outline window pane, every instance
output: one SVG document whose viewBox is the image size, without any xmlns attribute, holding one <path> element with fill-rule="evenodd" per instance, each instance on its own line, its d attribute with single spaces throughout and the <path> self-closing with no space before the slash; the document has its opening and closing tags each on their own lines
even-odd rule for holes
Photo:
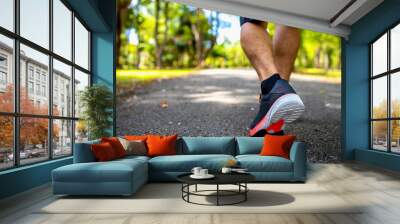
<svg viewBox="0 0 400 224">
<path fill-rule="evenodd" d="M 57 116 L 68 117 L 72 117 L 72 77 L 71 72 L 72 74 L 71 66 L 65 64 L 59 61 L 54 59 L 53 62 L 53 93 L 52 91 L 53 97 L 53 114 Z"/>
<path fill-rule="evenodd" d="M 43 47 L 48 48 L 49 44 L 49 0 L 34 0 L 36 1 L 28 0 L 20 0 L 20 32 L 22 36 L 39 45 Z"/>
<path fill-rule="evenodd" d="M 20 120 L 20 163 L 25 164 L 37 162 L 43 160 L 49 159 L 48 146 L 48 119 L 38 118 L 21 117 Z"/>
<path fill-rule="evenodd" d="M 56 157 L 64 156 L 73 154 L 72 153 L 72 121 L 70 120 L 53 120 L 53 132 L 52 136 L 53 140 L 53 156 Z"/>
<path fill-rule="evenodd" d="M 87 141 L 88 139 L 88 131 L 86 122 L 84 120 L 80 120 L 75 122 L 75 143 Z"/>
<path fill-rule="evenodd" d="M 81 70 L 75 69 L 75 117 L 80 117 L 81 112 L 80 101 L 80 96 L 82 91 L 88 86 L 89 86 L 89 75 L 80 71 Z"/>
<path fill-rule="evenodd" d="M 387 34 L 385 34 L 374 43 L 373 42 L 372 49 L 373 47 L 372 58 L 373 76 L 380 74 L 387 71 Z"/>
<path fill-rule="evenodd" d="M 76 17 L 75 19 L 75 63 L 86 69 L 89 69 L 89 33 L 86 29 L 80 22 Z"/>
<path fill-rule="evenodd" d="M 400 66 L 400 25 L 397 25 L 396 27 L 391 30 L 391 69 L 399 68 Z"/>
<path fill-rule="evenodd" d="M 12 31 L 14 30 L 13 26 L 14 26 L 13 20 L 14 16 L 14 11 L 13 0 L 1 0 L 0 3 L 0 26 L 9 30 Z"/>
<path fill-rule="evenodd" d="M 373 99 L 373 118 L 386 118 L 387 116 L 387 76 L 372 80 L 373 87 L 372 91 Z"/>
<path fill-rule="evenodd" d="M 21 84 L 20 95 L 20 109 L 22 113 L 29 114 L 33 114 L 48 115 L 48 106 L 49 102 L 48 91 L 48 63 L 49 59 L 48 56 L 21 44 L 20 62 L 20 80 Z"/>
<path fill-rule="evenodd" d="M 72 16 L 72 12 L 59 0 L 53 0 L 53 18 L 54 16 L 53 23 L 53 51 L 58 54 L 70 60 L 71 60 L 71 49 L 72 27 L 71 20 Z"/>
<path fill-rule="evenodd" d="M 14 102 L 14 84 L 13 61 L 13 40 L 2 35 L 0 35 L 0 111 L 5 112 L 13 112 Z"/>
<path fill-rule="evenodd" d="M 387 121 L 373 121 L 372 124 L 372 133 L 373 149 L 385 151 L 387 151 Z"/>
<path fill-rule="evenodd" d="M 13 147 L 13 118 L 8 116 L 0 116 L 0 166 L 0 170 L 3 169 L 7 168 L 12 167 L 14 162 Z"/>
<path fill-rule="evenodd" d="M 391 121 L 391 142 L 392 140 L 391 151 L 393 152 L 400 153 L 400 120 L 395 120 Z"/>
<path fill-rule="evenodd" d="M 396 73 L 391 75 L 391 116 L 394 117 L 400 118 L 400 76 L 400 72 Z"/>
</svg>

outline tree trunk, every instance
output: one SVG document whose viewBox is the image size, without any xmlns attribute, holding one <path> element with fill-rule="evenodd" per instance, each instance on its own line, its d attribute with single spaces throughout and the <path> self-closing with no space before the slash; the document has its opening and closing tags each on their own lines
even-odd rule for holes
<svg viewBox="0 0 400 224">
<path fill-rule="evenodd" d="M 211 42 L 210 47 L 206 49 L 202 56 L 200 64 L 202 68 L 204 65 L 204 63 L 209 54 L 213 48 L 215 46 L 216 42 L 219 32 L 220 21 L 219 18 L 219 12 L 214 12 L 215 14 L 215 16 L 210 17 L 212 18 L 211 23 L 213 27 L 211 28 L 214 30 L 213 35 Z M 215 22 L 215 26 L 214 28 L 214 24 Z"/>
<path fill-rule="evenodd" d="M 121 34 L 122 33 L 124 28 L 124 24 L 123 23 L 126 17 L 128 8 L 131 3 L 131 0 L 119 0 L 117 6 L 117 20 L 116 41 L 116 53 L 117 67 L 120 68 L 121 68 L 121 63 L 119 59 L 120 54 L 121 50 L 121 42 L 120 38 Z"/>
<path fill-rule="evenodd" d="M 140 47 L 141 43 L 140 29 L 138 21 L 137 24 L 137 30 L 136 30 L 138 42 L 136 53 L 136 63 L 135 65 L 136 69 L 140 69 L 141 55 L 141 51 Z M 136 15 L 138 18 L 140 11 L 141 0 L 138 0 L 137 3 L 136 7 L 135 5 Z"/>
<path fill-rule="evenodd" d="M 201 67 L 202 60 L 203 56 L 203 36 L 200 29 L 201 25 L 200 17 L 201 11 L 201 9 L 196 9 L 196 13 L 197 17 L 195 22 L 191 24 L 191 27 L 192 31 L 195 41 L 196 57 L 197 63 L 197 67 Z"/>
<path fill-rule="evenodd" d="M 160 5 L 160 0 L 156 0 L 155 3 L 155 28 L 154 32 L 155 46 L 155 67 L 158 69 L 162 68 L 161 67 L 161 56 L 159 40 L 158 39 L 159 29 Z"/>
<path fill-rule="evenodd" d="M 159 47 L 159 53 L 158 51 L 160 67 L 162 67 L 162 56 L 164 52 L 164 49 L 167 43 L 168 39 L 168 32 L 169 14 L 169 2 L 166 1 L 164 7 L 164 23 L 165 23 L 164 27 L 165 27 L 163 35 L 163 40 L 160 46 Z"/>
</svg>

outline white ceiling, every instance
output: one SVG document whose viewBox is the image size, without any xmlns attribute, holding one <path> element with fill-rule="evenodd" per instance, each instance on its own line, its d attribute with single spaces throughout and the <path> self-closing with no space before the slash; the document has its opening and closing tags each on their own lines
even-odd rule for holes
<svg viewBox="0 0 400 224">
<path fill-rule="evenodd" d="M 315 31 L 329 33 L 345 37 L 349 35 L 351 31 L 350 26 L 382 2 L 384 0 L 246 0 L 170 0 L 172 1 L 206 9 L 214 10 L 230 14 L 243 16 L 277 23 Z"/>
</svg>

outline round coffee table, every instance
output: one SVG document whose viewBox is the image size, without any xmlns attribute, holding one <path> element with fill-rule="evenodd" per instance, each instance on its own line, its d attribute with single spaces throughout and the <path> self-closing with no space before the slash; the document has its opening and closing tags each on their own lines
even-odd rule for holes
<svg viewBox="0 0 400 224">
<path fill-rule="evenodd" d="M 189 203 L 201 205 L 215 205 L 219 206 L 228 205 L 232 205 L 244 202 L 247 200 L 247 193 L 249 190 L 246 184 L 255 180 L 254 176 L 250 174 L 236 173 L 223 174 L 221 173 L 213 174 L 215 177 L 211 179 L 194 179 L 190 177 L 191 173 L 188 174 L 183 174 L 178 176 L 176 179 L 182 183 L 182 199 Z M 197 203 L 190 200 L 190 196 L 216 197 L 216 204 L 207 204 Z M 221 197 L 231 197 L 234 196 L 240 196 L 239 200 L 229 203 L 221 203 Z M 217 186 L 215 190 L 198 190 L 197 185 L 213 185 Z M 220 189 L 220 185 L 234 185 L 238 186 L 238 190 L 228 190 Z M 190 190 L 190 186 L 195 186 L 195 190 L 193 191 Z M 205 194 L 210 192 L 215 192 L 215 194 Z"/>
</svg>

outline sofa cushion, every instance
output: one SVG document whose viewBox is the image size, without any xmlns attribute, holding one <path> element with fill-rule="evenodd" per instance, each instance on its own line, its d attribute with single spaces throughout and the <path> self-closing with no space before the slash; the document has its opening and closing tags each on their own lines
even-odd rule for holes
<svg viewBox="0 0 400 224">
<path fill-rule="evenodd" d="M 219 154 L 234 155 L 235 151 L 235 141 L 233 137 L 182 137 L 178 143 L 177 147 L 178 149 L 178 154 L 192 155 L 207 154 Z"/>
<path fill-rule="evenodd" d="M 130 155 L 138 155 L 143 156 L 147 155 L 147 151 L 146 144 L 144 141 L 138 140 L 129 140 L 119 137 L 119 140 L 123 146 L 127 156 Z"/>
<path fill-rule="evenodd" d="M 163 156 L 155 157 L 149 160 L 149 170 L 154 172 L 155 171 L 159 171 L 168 172 L 172 171 L 177 172 L 190 172 L 193 167 L 202 167 L 210 170 L 215 172 L 220 170 L 227 162 L 227 161 L 231 159 L 236 159 L 230 155 L 217 155 L 213 154 L 211 155 L 185 155 Z"/>
<path fill-rule="evenodd" d="M 126 156 L 127 154 L 123 146 L 117 137 L 104 137 L 102 138 L 101 139 L 102 143 L 104 142 L 108 142 L 112 147 L 114 151 L 117 158 L 121 158 Z"/>
<path fill-rule="evenodd" d="M 100 161 L 101 162 L 113 160 L 118 158 L 115 151 L 112 146 L 109 142 L 104 142 L 97 144 L 93 144 L 91 145 L 91 149 L 96 159 L 96 161 Z"/>
<path fill-rule="evenodd" d="M 292 161 L 281 157 L 273 156 L 248 155 L 239 155 L 235 157 L 238 161 L 241 168 L 247 168 L 249 172 L 292 172 L 293 170 L 293 165 Z"/>
<path fill-rule="evenodd" d="M 262 137 L 236 137 L 236 143 L 237 141 L 236 148 L 236 155 L 253 154 L 259 154 L 263 146 L 263 142 L 264 138 Z"/>
<path fill-rule="evenodd" d="M 118 160 L 106 162 L 102 162 L 80 163 L 72 164 L 57 168 L 52 172 L 53 176 L 53 181 L 62 182 L 128 182 L 132 181 L 132 177 L 135 172 L 147 172 L 147 163 L 139 159 L 121 159 L 123 160 Z"/>
<path fill-rule="evenodd" d="M 175 155 L 176 153 L 176 141 L 178 136 L 177 135 L 165 136 L 153 135 L 149 135 L 146 141 L 148 149 L 148 156 L 153 157 L 157 156 L 170 155 Z"/>
</svg>

